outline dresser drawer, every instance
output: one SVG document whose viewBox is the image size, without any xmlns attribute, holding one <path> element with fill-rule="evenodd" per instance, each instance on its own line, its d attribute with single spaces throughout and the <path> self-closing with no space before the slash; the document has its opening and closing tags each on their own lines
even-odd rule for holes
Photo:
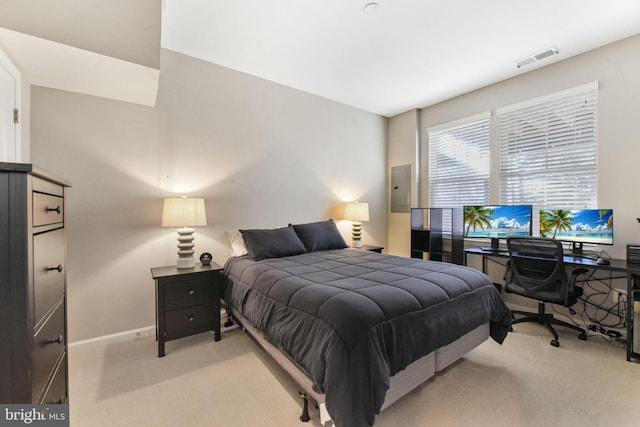
<svg viewBox="0 0 640 427">
<path fill-rule="evenodd" d="M 182 309 L 173 310 L 165 312 L 165 336 L 170 337 L 176 335 L 181 335 L 190 331 L 199 329 L 214 328 L 215 315 L 214 314 L 214 305 L 212 303 L 203 305 L 190 307 Z"/>
<path fill-rule="evenodd" d="M 65 321 L 64 298 L 59 304 L 54 311 L 34 337 L 32 352 L 31 368 L 32 382 L 32 397 L 34 402 L 38 400 L 44 389 L 48 380 L 52 373 L 61 354 L 65 349 Z"/>
<path fill-rule="evenodd" d="M 58 229 L 56 230 L 39 234 L 33 236 L 33 240 L 34 254 L 33 258 L 34 266 L 34 311 L 35 319 L 34 324 L 37 325 L 44 315 L 51 309 L 53 305 L 64 292 L 65 282 L 65 229 Z"/>
<path fill-rule="evenodd" d="M 33 195 L 33 226 L 35 227 L 60 223 L 61 225 L 64 221 L 64 201 L 63 197 L 34 192 Z"/>
<path fill-rule="evenodd" d="M 208 277 L 202 279 L 183 281 L 173 281 L 165 284 L 165 302 L 164 300 L 165 309 L 179 308 L 202 304 L 213 301 L 214 297 L 214 287 L 216 284 L 212 278 L 214 276 L 208 275 Z"/>
<path fill-rule="evenodd" d="M 66 352 L 60 360 L 53 375 L 53 377 L 49 384 L 48 388 L 43 396 L 41 404 L 47 405 L 48 404 L 60 404 L 64 403 L 68 400 L 67 395 L 67 375 Z"/>
</svg>

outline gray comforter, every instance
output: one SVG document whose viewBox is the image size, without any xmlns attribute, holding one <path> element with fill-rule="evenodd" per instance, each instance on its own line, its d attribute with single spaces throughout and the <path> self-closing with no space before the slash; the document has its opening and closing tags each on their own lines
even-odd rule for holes
<svg viewBox="0 0 640 427">
<path fill-rule="evenodd" d="M 511 322 L 511 315 L 489 278 L 477 270 L 452 264 L 397 257 L 355 249 L 340 249 L 255 261 L 243 256 L 229 259 L 224 268 L 226 281 L 225 300 L 237 310 L 313 379 L 315 391 L 325 393 L 327 410 L 338 427 L 371 426 L 384 401 L 390 377 L 421 357 L 453 341 L 489 320 L 491 337 L 500 344 L 506 338 Z"/>
</svg>

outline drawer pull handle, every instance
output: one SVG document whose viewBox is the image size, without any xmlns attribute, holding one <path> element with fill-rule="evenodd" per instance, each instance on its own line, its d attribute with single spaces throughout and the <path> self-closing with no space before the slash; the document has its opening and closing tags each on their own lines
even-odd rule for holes
<svg viewBox="0 0 640 427">
<path fill-rule="evenodd" d="M 49 212 L 54 211 L 58 214 L 62 213 L 61 212 L 61 208 L 62 207 L 58 206 L 55 208 L 48 208 L 47 206 L 46 211 Z"/>
<path fill-rule="evenodd" d="M 52 267 L 46 268 L 47 271 L 51 271 L 56 270 L 60 273 L 63 271 L 63 267 L 60 264 L 56 267 Z"/>
<path fill-rule="evenodd" d="M 195 317 L 193 316 L 189 316 L 188 320 L 189 322 L 193 322 L 195 319 Z"/>
<path fill-rule="evenodd" d="M 49 341 L 50 344 L 59 343 L 57 344 L 62 344 L 64 343 L 64 339 L 63 335 L 59 335 L 56 339 L 53 339 Z"/>
<path fill-rule="evenodd" d="M 188 292 L 188 294 L 192 296 L 193 295 L 195 294 L 195 290 L 194 289 L 190 289 Z"/>
</svg>

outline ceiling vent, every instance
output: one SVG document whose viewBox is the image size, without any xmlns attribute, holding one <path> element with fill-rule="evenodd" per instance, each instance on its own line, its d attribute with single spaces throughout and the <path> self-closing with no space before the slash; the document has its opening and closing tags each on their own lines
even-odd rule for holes
<svg viewBox="0 0 640 427">
<path fill-rule="evenodd" d="M 548 49 L 537 53 L 519 60 L 516 63 L 517 68 L 522 68 L 536 63 L 553 56 L 558 55 L 558 51 L 556 47 L 552 47 Z"/>
</svg>

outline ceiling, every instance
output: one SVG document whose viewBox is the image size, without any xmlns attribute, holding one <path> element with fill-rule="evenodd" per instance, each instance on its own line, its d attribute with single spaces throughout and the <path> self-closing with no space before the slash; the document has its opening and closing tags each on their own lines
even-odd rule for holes
<svg viewBox="0 0 640 427">
<path fill-rule="evenodd" d="M 609 43 L 640 33 L 640 0 L 324 0 L 163 0 L 162 47 L 388 117 L 416 108 L 423 108 L 456 96 L 567 58 Z M 514 62 L 552 47 L 557 48 L 559 54 L 527 67 L 517 68 Z M 364 6 L 373 1 L 380 6 L 370 14 L 364 12 Z"/>
</svg>

